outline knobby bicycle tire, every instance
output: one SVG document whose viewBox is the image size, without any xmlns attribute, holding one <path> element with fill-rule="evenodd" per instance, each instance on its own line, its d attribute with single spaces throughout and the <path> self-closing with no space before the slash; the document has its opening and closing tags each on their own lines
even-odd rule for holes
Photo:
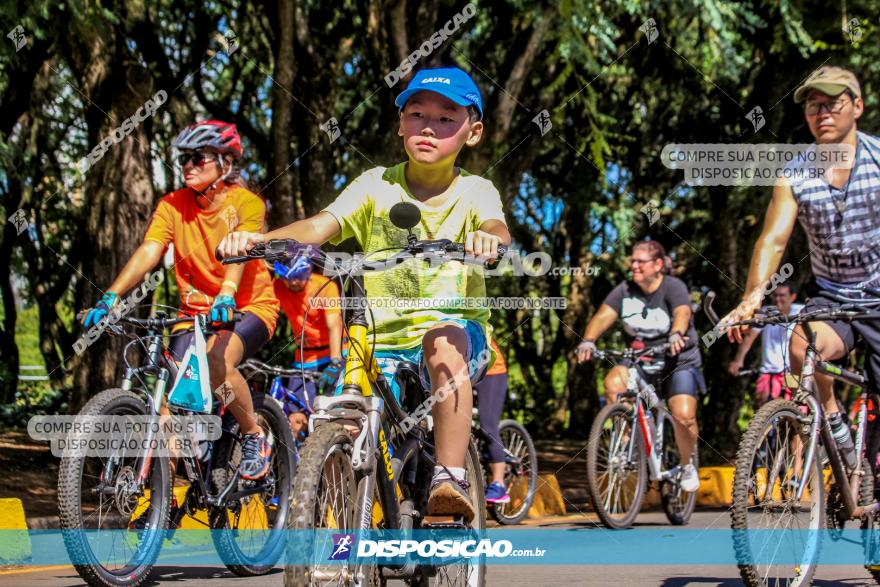
<svg viewBox="0 0 880 587">
<path fill-rule="evenodd" d="M 775 481 L 769 489 L 770 500 L 758 503 L 761 492 L 768 494 L 768 479 L 774 479 L 780 475 L 779 468 L 787 463 L 779 461 L 780 447 L 787 451 L 789 444 L 788 437 L 781 439 L 777 425 L 783 417 L 786 426 L 783 430 L 792 438 L 802 430 L 800 405 L 794 401 L 778 399 L 765 404 L 755 415 L 741 440 L 735 463 L 731 524 L 734 531 L 734 545 L 741 576 L 747 587 L 763 587 L 769 584 L 761 576 L 770 574 L 770 567 L 765 574 L 754 561 L 763 559 L 753 553 L 750 538 L 769 540 L 749 527 L 749 513 L 767 514 L 779 510 L 783 515 L 794 510 L 789 499 L 783 492 L 787 485 L 785 472 L 777 490 Z M 821 532 L 825 527 L 825 515 L 824 486 L 821 461 L 816 455 L 809 485 L 804 493 L 812 502 L 808 515 L 809 530 L 806 534 L 804 554 L 799 558 L 800 564 L 795 565 L 788 562 L 778 563 L 781 568 L 790 569 L 797 574 L 784 584 L 793 587 L 809 585 L 815 571 L 821 548 Z M 765 468 L 763 488 L 760 483 L 761 467 L 754 466 L 756 458 L 763 459 L 764 464 L 771 464 Z M 778 544 L 772 544 L 775 553 L 781 551 Z M 769 450 L 779 454 L 768 458 Z M 750 499 L 755 502 L 750 513 Z M 802 447 L 806 445 L 807 439 L 802 439 Z M 776 430 L 774 436 L 770 436 L 771 430 Z M 763 446 L 764 458 L 759 452 Z M 781 496 L 778 500 L 774 497 L 777 493 Z M 792 453 L 798 454 L 797 447 Z M 804 508 L 798 507 L 798 513 Z"/>
<path fill-rule="evenodd" d="M 138 545 L 133 564 L 114 570 L 106 568 L 99 560 L 88 541 L 89 529 L 85 527 L 82 486 L 87 457 L 68 456 L 61 459 L 58 481 L 58 498 L 60 525 L 65 546 L 77 572 L 89 585 L 105 587 L 136 587 L 147 579 L 161 549 L 169 521 L 172 490 L 172 478 L 167 458 L 153 458 L 151 464 L 149 509 L 149 529 L 146 533 L 146 540 L 137 539 Z M 97 393 L 83 408 L 77 416 L 136 415 L 147 415 L 147 407 L 143 400 L 133 393 L 116 387 Z M 120 514 L 113 517 L 120 524 L 126 524 L 130 521 Z M 89 438 L 84 434 L 73 434 L 70 438 L 79 439 Z"/>
<path fill-rule="evenodd" d="M 288 421 L 278 404 L 266 398 L 262 406 L 254 409 L 258 419 L 263 419 L 274 439 L 271 473 L 275 478 L 272 496 L 255 494 L 243 505 L 238 508 L 237 515 L 228 508 L 212 508 L 210 514 L 211 535 L 218 554 L 233 574 L 244 577 L 263 575 L 269 573 L 284 553 L 287 533 L 287 518 L 290 513 L 290 498 L 295 469 L 293 440 Z M 237 423 L 232 430 L 234 434 L 226 434 L 218 440 L 214 450 L 217 467 L 212 472 L 214 490 L 219 491 L 225 486 L 237 463 L 233 458 L 237 448 L 240 457 L 240 443 L 236 433 L 238 429 Z M 243 509 L 251 513 L 250 520 L 262 521 L 258 511 L 253 511 L 260 506 L 274 515 L 273 521 L 266 512 L 267 527 L 271 521 L 272 528 L 257 529 L 253 535 L 258 536 L 265 531 L 265 545 L 256 553 L 244 552 L 235 539 L 241 534 L 238 527 Z M 269 506 L 274 496 L 277 503 Z M 232 463 L 232 468 L 220 464 Z M 244 532 L 255 530 L 245 527 Z"/>
</svg>

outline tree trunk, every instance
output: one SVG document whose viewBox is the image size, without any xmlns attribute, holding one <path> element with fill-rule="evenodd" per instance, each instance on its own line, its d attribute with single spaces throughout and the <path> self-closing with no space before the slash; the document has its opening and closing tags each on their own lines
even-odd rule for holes
<svg viewBox="0 0 880 587">
<path fill-rule="evenodd" d="M 83 258 L 80 268 L 82 277 L 77 284 L 76 307 L 86 308 L 94 305 L 141 242 L 154 206 L 155 195 L 152 183 L 148 128 L 152 122 L 148 119 L 135 127 L 131 134 L 107 149 L 102 157 L 88 169 L 84 189 L 84 197 L 88 213 L 86 219 L 87 232 L 92 238 L 90 245 L 91 254 Z M 87 101 L 86 117 L 90 147 L 96 146 L 155 93 L 150 73 L 128 55 L 124 37 L 116 30 L 106 25 L 101 31 L 72 30 L 68 40 L 71 46 L 71 61 L 82 82 L 81 90 Z M 105 334 L 74 360 L 75 389 L 70 408 L 76 409 L 90 397 L 101 390 L 117 384 L 123 340 Z"/>
<path fill-rule="evenodd" d="M 15 341 L 15 327 L 17 319 L 17 310 L 13 293 L 11 278 L 10 263 L 12 244 L 16 236 L 16 231 L 12 223 L 4 217 L 3 239 L 0 245 L 0 291 L 2 298 L 4 313 L 2 328 L 0 328 L 0 404 L 10 403 L 14 400 L 17 389 L 18 374 L 20 365 L 18 348 Z"/>
<path fill-rule="evenodd" d="M 295 67 L 294 58 L 294 9 L 293 0 L 277 0 L 277 46 L 273 76 L 272 122 L 270 131 L 272 149 L 268 177 L 269 182 L 267 192 L 272 205 L 268 215 L 269 227 L 276 227 L 288 224 L 298 217 L 302 217 L 301 206 L 296 206 L 293 183 L 291 137 L 293 133 L 292 117 L 294 104 L 293 87 Z"/>
</svg>

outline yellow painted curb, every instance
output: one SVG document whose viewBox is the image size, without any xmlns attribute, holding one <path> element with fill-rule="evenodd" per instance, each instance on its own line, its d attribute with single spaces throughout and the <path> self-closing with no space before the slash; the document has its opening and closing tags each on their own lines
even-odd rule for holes
<svg viewBox="0 0 880 587">
<path fill-rule="evenodd" d="M 6 563 L 23 561 L 30 558 L 32 553 L 23 506 L 21 500 L 16 498 L 1 498 L 0 503 L 0 531 L 2 531 L 2 540 L 0 540 L 0 562 Z"/>
<path fill-rule="evenodd" d="M 257 530 L 268 529 L 268 522 L 259 498 L 255 496 L 242 511 L 242 518 L 238 525 L 238 530 Z M 210 530 L 207 510 L 197 510 L 194 516 L 185 515 L 181 521 L 181 529 L 188 530 Z M 185 485 L 173 487 L 173 493 L 178 504 L 183 504 L 189 487 Z M 135 519 L 149 506 L 149 490 L 145 490 L 145 495 L 140 504 L 133 514 L 131 519 Z"/>
<path fill-rule="evenodd" d="M 697 496 L 697 504 L 704 506 L 729 506 L 732 502 L 732 493 L 733 487 L 734 467 L 725 466 L 723 467 L 701 467 L 699 470 L 700 486 Z"/>
<path fill-rule="evenodd" d="M 546 474 L 538 476 L 537 487 L 535 497 L 528 513 L 528 518 L 538 518 L 546 516 L 563 515 L 567 514 L 565 503 L 558 480 L 554 474 Z M 511 502 L 514 502 L 516 497 L 516 485 L 509 494 L 511 497 Z"/>
</svg>

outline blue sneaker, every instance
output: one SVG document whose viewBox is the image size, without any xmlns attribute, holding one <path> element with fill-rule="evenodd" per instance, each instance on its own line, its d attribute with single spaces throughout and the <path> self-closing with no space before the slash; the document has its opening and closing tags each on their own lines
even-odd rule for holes
<svg viewBox="0 0 880 587">
<path fill-rule="evenodd" d="M 501 483 L 493 482 L 486 488 L 485 497 L 487 503 L 496 504 L 504 504 L 510 502 L 510 497 L 507 493 L 505 488 Z"/>
</svg>

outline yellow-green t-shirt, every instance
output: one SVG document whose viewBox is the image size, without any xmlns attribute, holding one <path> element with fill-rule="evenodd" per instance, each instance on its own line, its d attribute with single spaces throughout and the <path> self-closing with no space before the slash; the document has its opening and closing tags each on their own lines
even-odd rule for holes
<svg viewBox="0 0 880 587">
<path fill-rule="evenodd" d="M 377 167 L 365 172 L 349 184 L 336 200 L 324 210 L 337 219 L 341 228 L 340 234 L 330 242 L 336 244 L 353 236 L 366 254 L 386 247 L 403 247 L 406 243 L 406 231 L 392 225 L 389 216 L 390 207 L 399 202 L 410 202 L 419 208 L 422 218 L 413 231 L 418 239 L 448 239 L 454 242 L 464 243 L 467 233 L 478 230 L 483 222 L 494 219 L 504 222 L 500 194 L 490 181 L 462 170 L 446 192 L 447 199 L 438 207 L 424 205 L 410 193 L 405 180 L 405 162 L 389 168 Z M 409 349 L 419 346 L 425 333 L 440 320 L 453 318 L 476 321 L 482 325 L 489 341 L 489 308 L 445 307 L 390 307 L 382 301 L 419 298 L 452 300 L 467 297 L 486 297 L 483 267 L 453 261 L 433 268 L 423 260 L 411 259 L 394 268 L 380 272 L 364 272 L 365 290 L 371 303 L 377 350 Z M 393 255 L 395 250 L 370 257 L 377 260 Z"/>
</svg>

